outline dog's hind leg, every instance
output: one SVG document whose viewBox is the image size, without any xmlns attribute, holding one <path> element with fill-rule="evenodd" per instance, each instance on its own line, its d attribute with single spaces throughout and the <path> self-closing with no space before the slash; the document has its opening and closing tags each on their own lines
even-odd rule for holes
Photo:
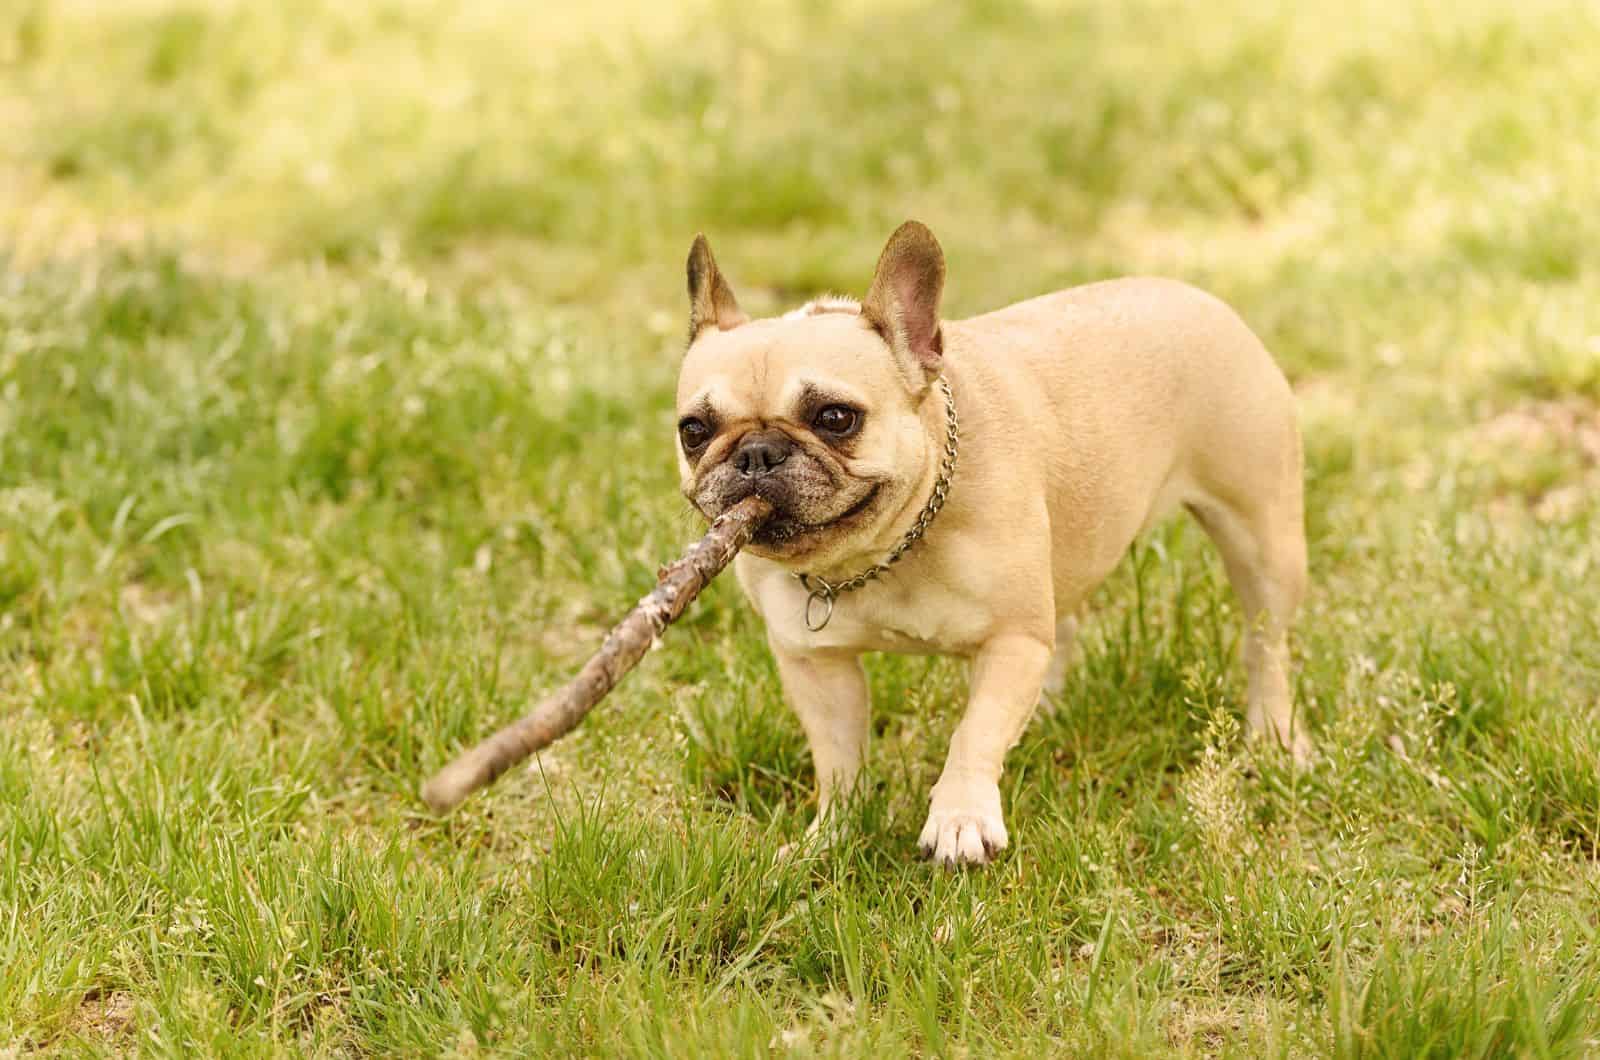
<svg viewBox="0 0 1600 1060">
<path fill-rule="evenodd" d="M 1068 614 L 1057 621 L 1055 645 L 1044 680 L 1039 708 L 1052 714 L 1059 705 L 1059 697 L 1065 688 L 1068 671 L 1077 664 L 1082 654 L 1076 640 L 1081 621 L 1076 614 Z"/>
<path fill-rule="evenodd" d="M 1306 556 L 1299 478 L 1272 503 L 1246 508 L 1210 498 L 1189 502 L 1188 507 L 1217 546 L 1232 585 L 1240 601 L 1246 623 L 1243 655 L 1248 677 L 1247 720 L 1253 735 L 1272 738 L 1304 763 L 1313 749 L 1302 719 L 1297 716 L 1292 695 L 1287 633 L 1306 588 Z"/>
</svg>

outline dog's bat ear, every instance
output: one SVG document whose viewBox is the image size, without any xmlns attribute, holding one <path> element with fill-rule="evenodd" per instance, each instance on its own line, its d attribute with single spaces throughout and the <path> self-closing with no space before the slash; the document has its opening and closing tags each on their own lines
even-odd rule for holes
<svg viewBox="0 0 1600 1060">
<path fill-rule="evenodd" d="M 871 287 L 862 305 L 862 314 L 885 339 L 898 358 L 919 370 L 925 381 L 936 377 L 942 367 L 943 349 L 939 310 L 945 274 L 944 252 L 930 229 L 913 219 L 902 224 L 890 237 L 878 261 Z"/>
<path fill-rule="evenodd" d="M 691 344 L 704 328 L 714 325 L 723 330 L 728 330 L 746 322 L 748 318 L 740 309 L 731 288 L 720 272 L 705 236 L 699 233 L 691 247 L 687 261 L 687 287 L 690 303 L 689 340 Z"/>
</svg>

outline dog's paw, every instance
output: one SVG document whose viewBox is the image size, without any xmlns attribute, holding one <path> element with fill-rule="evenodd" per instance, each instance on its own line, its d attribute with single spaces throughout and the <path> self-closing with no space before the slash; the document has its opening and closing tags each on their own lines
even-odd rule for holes
<svg viewBox="0 0 1600 1060">
<path fill-rule="evenodd" d="M 1303 728 L 1297 727 L 1291 731 L 1285 732 L 1269 726 L 1263 725 L 1251 729 L 1251 736 L 1260 742 L 1280 751 L 1289 753 L 1296 769 L 1306 769 L 1312 765 L 1315 757 L 1315 746 Z"/>
<path fill-rule="evenodd" d="M 935 788 L 929 815 L 919 840 L 922 853 L 945 868 L 986 864 L 1008 845 L 1008 836 L 1001 811 L 999 790 L 996 785 L 968 785 L 965 790 L 949 791 L 943 782 Z"/>
<path fill-rule="evenodd" d="M 829 851 L 836 840 L 842 838 L 843 823 L 838 816 L 819 813 L 812 821 L 801 837 L 778 848 L 778 857 L 785 860 L 824 855 Z"/>
<path fill-rule="evenodd" d="M 778 862 L 785 862 L 796 861 L 821 852 L 818 848 L 812 846 L 804 836 L 803 838 L 781 845 L 776 854 Z"/>
</svg>

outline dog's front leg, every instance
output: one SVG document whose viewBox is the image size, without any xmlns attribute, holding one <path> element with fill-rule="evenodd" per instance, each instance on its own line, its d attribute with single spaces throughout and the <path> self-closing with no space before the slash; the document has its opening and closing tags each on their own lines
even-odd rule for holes
<svg viewBox="0 0 1600 1060">
<path fill-rule="evenodd" d="M 1008 843 L 998 784 L 1006 752 L 1018 741 L 1037 704 L 1053 650 L 1049 641 L 1032 635 L 1010 634 L 993 637 L 982 646 L 974 660 L 968 709 L 952 737 L 944 769 L 932 792 L 929 816 L 920 838 L 921 849 L 942 865 L 983 864 Z"/>
<path fill-rule="evenodd" d="M 808 739 L 818 783 L 818 812 L 810 831 L 816 834 L 838 801 L 852 790 L 861 767 L 868 736 L 869 714 L 869 691 L 859 657 L 848 653 L 789 653 L 776 643 L 772 645 L 786 697 L 798 716 Z"/>
</svg>

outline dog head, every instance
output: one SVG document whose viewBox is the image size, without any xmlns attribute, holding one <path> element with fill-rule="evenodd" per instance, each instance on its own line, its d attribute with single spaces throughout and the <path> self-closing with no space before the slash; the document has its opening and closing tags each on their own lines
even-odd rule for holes
<svg viewBox="0 0 1600 1060">
<path fill-rule="evenodd" d="M 703 235 L 695 240 L 687 264 L 690 316 L 689 345 L 680 373 L 677 395 L 679 467 L 684 494 L 708 520 L 754 493 L 772 502 L 776 512 L 751 541 L 750 551 L 792 566 L 824 565 L 880 538 L 887 525 L 911 503 L 942 438 L 931 439 L 925 409 L 942 366 L 943 348 L 938 310 L 944 277 L 944 255 L 930 230 L 916 222 L 906 222 L 887 241 L 865 300 L 822 298 L 781 317 L 751 321 L 741 310 Z"/>
</svg>

